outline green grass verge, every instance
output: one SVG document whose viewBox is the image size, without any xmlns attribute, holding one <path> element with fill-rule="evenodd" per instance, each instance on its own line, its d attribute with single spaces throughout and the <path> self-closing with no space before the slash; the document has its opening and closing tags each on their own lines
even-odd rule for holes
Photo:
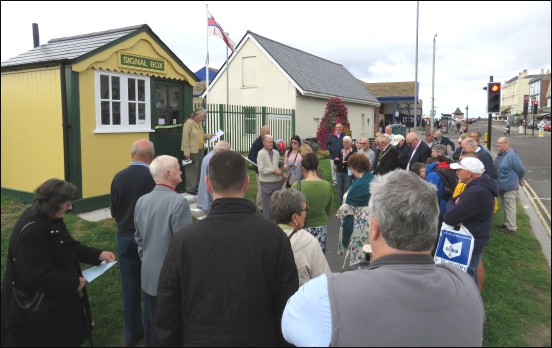
<svg viewBox="0 0 552 348">
<path fill-rule="evenodd" d="M 522 208 L 518 205 L 518 233 L 514 236 L 505 235 L 493 227 L 491 239 L 485 251 L 483 259 L 486 276 L 484 288 L 482 295 L 486 312 L 483 346 L 550 346 L 551 303 L 550 299 L 551 289 L 550 272 L 538 241 L 533 237 L 528 218 Z M 91 304 L 94 324 L 93 337 L 96 346 L 121 346 L 123 342 L 123 320 L 121 284 L 118 264 L 87 286 Z M 72 214 L 67 214 L 65 220 L 68 228 L 75 238 L 84 244 L 117 253 L 116 236 L 116 224 L 112 218 L 98 222 L 90 222 L 83 220 Z M 9 197 L 1 196 L 2 221 L 1 240 L 1 274 L 3 278 L 7 253 L 8 242 L 15 222 L 27 205 Z M 255 172 L 250 171 L 250 187 L 244 197 L 254 202 L 257 192 Z M 331 183 L 330 165 L 328 160 L 321 160 L 320 168 L 325 180 Z M 494 224 L 502 223 L 502 215 L 499 211 L 494 218 Z M 337 191 L 334 186 L 334 210 L 337 209 Z M 83 270 L 91 266 L 82 264 Z"/>
<path fill-rule="evenodd" d="M 539 243 L 535 238 L 530 226 L 529 219 L 518 202 L 517 213 L 517 219 L 518 229 L 516 235 L 507 235 L 501 232 L 493 225 L 492 234 L 483 256 L 483 261 L 486 277 L 482 294 L 486 313 L 486 322 L 484 332 L 484 346 L 551 346 L 550 334 L 551 322 L 551 281 L 549 268 Z M 495 215 L 493 224 L 502 224 L 504 219 L 500 210 Z"/>
</svg>

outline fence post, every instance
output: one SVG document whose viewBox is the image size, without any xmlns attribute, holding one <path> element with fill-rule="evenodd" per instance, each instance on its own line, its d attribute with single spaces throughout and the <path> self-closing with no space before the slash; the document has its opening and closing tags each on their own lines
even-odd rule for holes
<svg viewBox="0 0 552 348">
<path fill-rule="evenodd" d="M 226 132 L 224 122 L 225 104 L 219 104 L 219 123 L 220 129 Z M 225 135 L 220 136 L 220 140 L 225 140 Z"/>
<path fill-rule="evenodd" d="M 267 120 L 266 107 L 263 106 L 262 109 L 262 122 L 261 127 L 265 125 L 267 125 Z"/>
<path fill-rule="evenodd" d="M 292 118 L 291 122 L 292 120 L 292 135 L 293 137 L 296 133 L 295 128 L 295 109 L 292 109 L 291 114 Z"/>
</svg>

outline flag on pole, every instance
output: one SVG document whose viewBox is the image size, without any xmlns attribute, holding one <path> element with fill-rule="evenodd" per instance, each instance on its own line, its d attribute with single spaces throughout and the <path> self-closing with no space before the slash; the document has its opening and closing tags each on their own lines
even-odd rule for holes
<svg viewBox="0 0 552 348">
<path fill-rule="evenodd" d="M 215 36 L 221 38 L 228 46 L 233 52 L 235 44 L 233 40 L 231 40 L 227 32 L 224 31 L 218 22 L 216 22 L 216 21 L 212 15 L 209 10 L 207 10 L 208 34 L 210 36 Z"/>
</svg>

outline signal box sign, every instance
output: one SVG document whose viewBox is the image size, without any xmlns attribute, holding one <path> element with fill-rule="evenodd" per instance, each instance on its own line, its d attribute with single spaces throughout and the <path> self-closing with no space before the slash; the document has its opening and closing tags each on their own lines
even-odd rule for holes
<svg viewBox="0 0 552 348">
<path fill-rule="evenodd" d="M 118 64 L 120 67 L 124 67 L 141 70 L 153 71 L 161 73 L 165 73 L 165 69 L 166 61 L 162 59 L 155 59 L 136 55 L 132 55 L 124 53 L 119 53 L 119 59 Z"/>
</svg>

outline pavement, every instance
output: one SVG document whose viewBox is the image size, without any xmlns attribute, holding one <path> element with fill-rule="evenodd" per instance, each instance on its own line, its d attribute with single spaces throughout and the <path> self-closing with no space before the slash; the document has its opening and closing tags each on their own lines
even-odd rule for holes
<svg viewBox="0 0 552 348">
<path fill-rule="evenodd" d="M 79 217 L 85 220 L 95 222 L 110 218 L 112 218 L 109 207 L 103 208 L 91 211 L 78 214 Z M 192 212 L 192 216 L 197 219 L 202 219 L 206 216 L 203 211 L 197 208 L 196 204 L 197 200 L 197 195 L 191 195 L 187 193 L 181 193 L 181 195 L 185 197 L 190 205 L 190 208 Z"/>
</svg>

